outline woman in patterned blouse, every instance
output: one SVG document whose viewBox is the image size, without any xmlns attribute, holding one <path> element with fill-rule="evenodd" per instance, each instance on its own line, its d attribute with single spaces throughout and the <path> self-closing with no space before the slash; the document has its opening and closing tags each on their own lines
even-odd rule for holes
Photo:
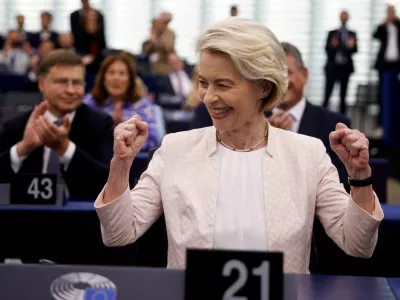
<svg viewBox="0 0 400 300">
<path fill-rule="evenodd" d="M 94 87 L 91 94 L 85 96 L 84 103 L 93 108 L 99 109 L 111 115 L 116 125 L 129 119 L 137 113 L 143 120 L 149 124 L 149 138 L 143 150 L 147 150 L 160 145 L 160 138 L 157 133 L 154 105 L 148 97 L 144 95 L 143 90 L 139 85 L 139 79 L 136 75 L 135 65 L 131 55 L 127 53 L 119 53 L 121 54 L 111 55 L 104 60 L 97 75 Z"/>
</svg>

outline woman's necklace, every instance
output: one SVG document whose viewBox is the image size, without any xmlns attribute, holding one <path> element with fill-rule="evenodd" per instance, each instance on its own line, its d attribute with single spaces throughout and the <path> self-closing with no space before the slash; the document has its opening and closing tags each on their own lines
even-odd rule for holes
<svg viewBox="0 0 400 300">
<path fill-rule="evenodd" d="M 217 141 L 225 147 L 233 151 L 240 152 L 249 152 L 256 148 L 263 142 L 267 135 L 268 131 L 268 124 L 266 121 L 266 126 L 264 135 L 262 139 L 254 146 L 250 148 L 246 149 L 239 149 L 233 148 L 224 143 L 221 138 L 218 130 L 216 131 L 217 137 Z"/>
</svg>

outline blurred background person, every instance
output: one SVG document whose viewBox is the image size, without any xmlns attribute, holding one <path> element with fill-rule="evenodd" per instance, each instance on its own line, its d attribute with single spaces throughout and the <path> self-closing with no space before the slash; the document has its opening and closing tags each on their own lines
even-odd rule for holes
<svg viewBox="0 0 400 300">
<path fill-rule="evenodd" d="M 40 70 L 40 65 L 43 59 L 56 48 L 51 40 L 45 40 L 40 43 L 40 45 L 37 54 L 31 56 L 30 63 L 30 69 L 28 73 L 28 82 L 27 91 L 39 91 L 38 83 L 38 79 Z"/>
<path fill-rule="evenodd" d="M 341 28 L 329 32 L 325 48 L 327 55 L 327 62 L 325 68 L 325 73 L 326 79 L 324 101 L 323 106 L 329 109 L 329 102 L 334 86 L 337 81 L 340 85 L 340 111 L 342 115 L 346 114 L 346 99 L 348 84 L 350 76 L 354 71 L 354 66 L 352 57 L 358 50 L 356 33 L 347 29 L 347 24 L 349 17 L 349 13 L 345 10 L 340 13 Z"/>
<path fill-rule="evenodd" d="M 56 48 L 59 48 L 58 33 L 52 30 L 51 25 L 52 21 L 52 17 L 51 13 L 47 12 L 43 12 L 41 15 L 41 29 L 39 32 L 30 34 L 29 40 L 28 40 L 33 48 L 39 48 L 41 42 L 49 40 L 53 43 Z"/>
<path fill-rule="evenodd" d="M 174 31 L 168 27 L 169 24 L 172 20 L 172 14 L 168 12 L 163 12 L 154 20 L 151 32 L 150 40 L 153 46 L 156 51 L 157 56 L 153 56 L 153 72 L 157 75 L 167 75 L 170 71 L 170 67 L 168 63 L 168 57 L 169 53 L 174 52 L 175 48 L 175 42 L 176 36 Z"/>
<path fill-rule="evenodd" d="M 387 5 L 386 18 L 383 24 L 379 25 L 373 35 L 375 39 L 379 40 L 380 44 L 380 48 L 376 58 L 375 67 L 379 74 L 378 98 L 380 110 L 377 121 L 377 127 L 376 136 L 382 136 L 383 132 L 382 128 L 381 97 L 383 78 L 383 74 L 387 71 L 400 70 L 400 19 L 397 17 L 395 7 L 392 5 Z"/>
<path fill-rule="evenodd" d="M 58 43 L 61 49 L 68 50 L 75 51 L 74 44 L 73 36 L 72 33 L 64 33 L 59 35 Z"/>
<path fill-rule="evenodd" d="M 3 49 L 0 55 L 0 62 L 7 65 L 8 72 L 14 73 L 20 75 L 25 75 L 29 68 L 30 62 L 30 58 L 24 49 L 23 45 L 23 41 L 21 40 L 21 36 L 19 31 L 15 30 L 10 30 L 6 41 Z"/>
<path fill-rule="evenodd" d="M 233 17 L 238 15 L 238 9 L 236 5 L 232 5 L 230 9 L 230 16 L 231 16 Z"/>
<path fill-rule="evenodd" d="M 198 94 L 199 78 L 199 69 L 198 65 L 193 69 L 192 78 L 192 88 L 188 95 L 187 96 L 183 106 L 184 109 L 195 110 L 202 103 L 200 98 Z"/>
<path fill-rule="evenodd" d="M 100 41 L 106 45 L 105 34 L 105 27 L 103 14 L 90 6 L 89 0 L 81 0 L 82 8 L 70 14 L 70 24 L 72 33 L 74 37 L 74 46 L 78 52 L 83 53 L 88 53 L 95 52 L 93 44 L 93 35 L 96 34 L 96 40 Z M 93 16 L 93 10 L 96 14 L 96 16 Z M 92 24 L 94 20 L 97 24 Z"/>
<path fill-rule="evenodd" d="M 98 19 L 99 15 L 97 11 L 93 9 L 90 9 L 87 14 L 85 25 L 87 35 L 86 36 L 86 43 L 84 48 L 80 49 L 76 48 L 77 51 L 81 51 L 88 56 L 83 56 L 83 63 L 87 66 L 87 70 L 95 73 L 99 70 L 103 57 L 103 51 L 106 47 L 103 29 L 99 26 L 101 26 Z"/>
<path fill-rule="evenodd" d="M 91 107 L 107 113 L 111 115 L 115 125 L 130 119 L 133 115 L 137 114 L 149 124 L 149 138 L 145 145 L 144 150 L 148 150 L 152 148 L 160 145 L 160 138 L 157 132 L 156 115 L 155 117 L 154 105 L 144 94 L 143 87 L 138 86 L 134 62 L 130 55 L 124 53 L 108 56 L 102 64 L 99 72 L 96 78 L 95 85 L 91 93 L 84 98 L 84 103 Z"/>
<path fill-rule="evenodd" d="M 16 17 L 17 24 L 17 28 L 16 30 L 20 33 L 20 37 L 22 41 L 26 41 L 29 40 L 30 34 L 30 33 L 26 31 L 24 27 L 25 23 L 25 16 L 22 14 L 18 14 Z"/>
<path fill-rule="evenodd" d="M 167 76 L 160 76 L 157 80 L 157 87 L 159 94 L 165 94 L 177 96 L 182 98 L 182 100 L 187 98 L 192 89 L 192 82 L 189 70 L 185 70 L 185 65 L 182 59 L 175 53 L 170 53 L 168 56 L 168 60 L 169 72 Z"/>
</svg>

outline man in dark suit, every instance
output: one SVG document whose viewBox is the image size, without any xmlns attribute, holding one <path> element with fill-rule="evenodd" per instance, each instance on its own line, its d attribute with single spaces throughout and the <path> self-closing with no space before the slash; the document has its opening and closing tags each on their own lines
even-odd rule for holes
<svg viewBox="0 0 400 300">
<path fill-rule="evenodd" d="M 30 35 L 29 40 L 28 40 L 33 48 L 39 48 L 41 42 L 49 40 L 53 42 L 54 45 L 57 49 L 59 46 L 58 39 L 58 35 L 59 34 L 52 30 L 51 29 L 52 15 L 48 12 L 43 12 L 41 15 L 41 23 L 42 29 L 38 32 Z"/>
<path fill-rule="evenodd" d="M 159 93 L 185 97 L 190 93 L 192 86 L 190 70 L 185 66 L 184 61 L 180 58 L 174 53 L 170 53 L 168 56 L 168 63 L 170 70 L 167 76 L 159 76 L 157 79 L 157 88 Z"/>
<path fill-rule="evenodd" d="M 357 52 L 357 40 L 356 33 L 348 30 L 346 26 L 349 16 L 348 11 L 341 11 L 340 18 L 342 24 L 341 28 L 329 32 L 325 48 L 327 55 L 327 62 L 325 69 L 326 80 L 324 102 L 323 106 L 328 108 L 330 97 L 336 81 L 340 83 L 340 110 L 341 114 L 346 114 L 346 97 L 348 84 L 350 76 L 354 71 L 352 55 Z"/>
<path fill-rule="evenodd" d="M 25 21 L 25 16 L 21 14 L 18 14 L 16 17 L 18 28 L 16 29 L 20 34 L 21 40 L 24 41 L 28 41 L 30 37 L 31 33 L 27 32 L 24 27 Z"/>
<path fill-rule="evenodd" d="M 49 173 L 56 174 L 60 180 L 65 182 L 70 197 L 77 199 L 94 199 L 107 181 L 109 163 L 113 154 L 113 123 L 111 117 L 100 112 L 93 110 L 82 103 L 85 83 L 84 78 L 84 67 L 80 57 L 71 51 L 61 50 L 55 50 L 44 58 L 40 65 L 39 78 L 39 87 L 45 100 L 31 112 L 20 116 L 5 123 L 0 134 L 0 182 L 10 182 L 16 179 L 16 174 L 29 173 Z"/>
<path fill-rule="evenodd" d="M 372 36 L 380 41 L 380 49 L 378 53 L 376 61 L 375 66 L 379 73 L 379 81 L 378 100 L 381 105 L 381 98 L 380 96 L 382 87 L 383 75 L 386 71 L 396 70 L 400 70 L 400 19 L 396 15 L 395 7 L 392 5 L 388 5 L 387 10 L 387 14 L 385 22 L 378 27 Z M 381 113 L 379 113 L 378 118 L 378 126 L 381 126 Z"/>
<path fill-rule="evenodd" d="M 73 12 L 70 16 L 70 21 L 71 29 L 74 39 L 74 46 L 77 52 L 82 53 L 89 54 L 93 38 L 91 33 L 88 33 L 86 23 L 90 16 L 90 12 L 94 10 L 89 4 L 89 0 L 82 0 L 82 9 Z M 96 38 L 104 44 L 104 49 L 106 44 L 105 39 L 105 32 L 104 17 L 102 13 L 96 10 L 95 11 L 97 14 L 97 24 L 98 29 L 96 34 Z"/>
</svg>

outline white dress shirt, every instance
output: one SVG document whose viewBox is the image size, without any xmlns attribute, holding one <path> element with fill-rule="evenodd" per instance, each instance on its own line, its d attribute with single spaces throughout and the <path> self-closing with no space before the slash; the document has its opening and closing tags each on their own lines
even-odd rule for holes
<svg viewBox="0 0 400 300">
<path fill-rule="evenodd" d="M 216 213 L 213 248 L 220 249 L 255 250 L 267 251 L 267 226 L 265 214 L 266 209 L 265 205 L 263 189 L 262 162 L 262 158 L 265 153 L 265 148 L 250 152 L 236 152 L 226 148 L 218 143 L 217 149 L 219 160 L 220 171 L 219 178 L 219 192 Z"/>
<path fill-rule="evenodd" d="M 49 40 L 51 36 L 51 32 L 47 30 L 45 31 L 41 31 L 40 33 L 40 37 L 41 41 L 45 41 Z"/>
<path fill-rule="evenodd" d="M 181 95 L 185 97 L 187 97 L 190 92 L 191 92 L 192 86 L 192 82 L 186 72 L 182 70 L 183 71 L 173 72 L 169 73 L 169 77 L 175 93 L 177 95 Z"/>
<path fill-rule="evenodd" d="M 386 50 L 385 55 L 385 60 L 388 62 L 394 62 L 399 60 L 400 56 L 398 46 L 398 30 L 396 26 L 392 23 L 391 23 L 387 25 L 388 38 Z"/>
<path fill-rule="evenodd" d="M 28 157 L 26 156 L 19 157 L 17 153 L 17 145 L 14 145 L 11 149 L 10 153 L 11 159 L 11 167 L 16 174 L 20 169 L 24 160 Z M 59 157 L 60 158 L 60 162 L 63 166 L 65 171 L 67 170 L 68 166 L 74 155 L 76 148 L 76 144 L 70 141 L 69 145 L 64 155 Z M 47 172 L 49 160 L 52 149 L 45 146 L 43 153 L 43 159 L 42 174 L 46 174 Z M 44 115 L 53 123 L 59 119 L 47 110 Z M 76 113 L 75 111 L 70 114 L 70 121 L 72 125 L 72 123 Z"/>
<path fill-rule="evenodd" d="M 290 115 L 291 114 L 293 120 L 292 127 L 288 130 L 296 133 L 298 133 L 298 132 L 300 125 L 306 106 L 306 99 L 303 97 L 297 104 L 287 111 Z M 275 108 L 272 112 L 276 112 L 280 110 L 279 108 Z"/>
<path fill-rule="evenodd" d="M 288 112 L 292 115 L 293 121 L 292 127 L 289 129 L 290 131 L 298 133 L 298 132 L 300 125 L 306 106 L 306 99 L 303 97 L 296 105 L 291 108 Z"/>
</svg>

